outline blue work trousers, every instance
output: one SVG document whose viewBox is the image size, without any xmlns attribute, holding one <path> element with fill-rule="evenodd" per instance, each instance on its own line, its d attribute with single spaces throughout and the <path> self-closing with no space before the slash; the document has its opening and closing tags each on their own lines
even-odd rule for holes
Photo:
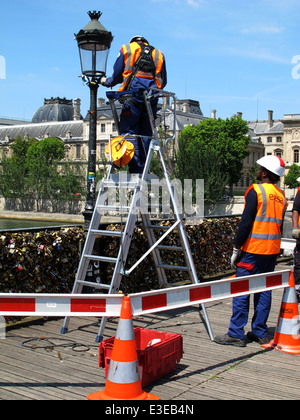
<svg viewBox="0 0 300 420">
<path fill-rule="evenodd" d="M 243 252 L 241 260 L 237 268 L 236 277 L 250 276 L 252 275 L 270 272 L 274 271 L 276 265 L 277 255 L 258 255 Z M 252 320 L 252 333 L 259 338 L 266 338 L 268 329 L 267 322 L 271 307 L 272 295 L 271 291 L 254 294 L 254 314 Z M 249 314 L 250 295 L 233 298 L 232 307 L 232 315 L 228 332 L 228 335 L 234 338 L 244 339 L 245 337 L 244 327 L 247 325 Z"/>
<path fill-rule="evenodd" d="M 138 102 L 126 101 L 123 106 L 120 118 L 120 134 L 124 135 L 129 133 L 140 137 L 135 138 L 134 140 L 129 140 L 133 143 L 135 151 L 133 159 L 128 163 L 129 173 L 143 173 L 144 166 L 153 134 L 147 111 L 143 102 Z M 154 120 L 156 117 L 156 111 L 157 101 L 151 105 L 154 117 Z"/>
</svg>

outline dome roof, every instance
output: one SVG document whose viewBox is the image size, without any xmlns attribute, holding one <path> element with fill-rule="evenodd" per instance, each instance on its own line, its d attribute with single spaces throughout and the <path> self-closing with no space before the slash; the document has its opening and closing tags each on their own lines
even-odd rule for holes
<svg viewBox="0 0 300 420">
<path fill-rule="evenodd" d="M 44 100 L 44 105 L 37 110 L 32 119 L 32 122 L 37 123 L 43 122 L 58 121 L 69 121 L 73 120 L 74 114 L 73 101 L 65 98 L 61 99 L 62 98 L 53 98 Z"/>
</svg>

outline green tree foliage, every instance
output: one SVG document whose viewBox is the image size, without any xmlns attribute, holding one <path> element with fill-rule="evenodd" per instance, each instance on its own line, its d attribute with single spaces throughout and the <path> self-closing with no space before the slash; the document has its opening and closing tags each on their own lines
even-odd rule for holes
<svg viewBox="0 0 300 420">
<path fill-rule="evenodd" d="M 179 146 L 176 159 L 176 176 L 180 179 L 204 179 L 205 187 L 205 201 L 212 203 L 218 200 L 224 193 L 226 185 L 231 185 L 238 182 L 242 174 L 243 162 L 244 158 L 248 156 L 248 145 L 250 140 L 247 135 L 248 131 L 247 122 L 239 118 L 233 118 L 224 120 L 207 119 L 203 121 L 195 127 L 187 126 L 180 134 L 178 145 Z"/>
<path fill-rule="evenodd" d="M 75 192 L 79 193 L 83 192 L 83 183 L 84 177 L 79 167 L 65 160 L 65 150 L 63 142 L 56 138 L 47 138 L 40 141 L 33 139 L 22 139 L 19 137 L 11 144 L 11 157 L 7 158 L 3 152 L 0 167 L 0 193 L 6 198 L 18 198 L 21 203 L 21 210 L 26 210 L 30 201 L 35 200 L 37 210 L 48 210 L 43 208 L 43 200 L 51 200 L 52 205 L 52 209 L 59 211 L 58 206 L 58 200 L 73 201 L 77 198 L 73 197 Z"/>
<path fill-rule="evenodd" d="M 284 184 L 289 188 L 296 188 L 299 186 L 299 182 L 297 180 L 300 176 L 300 169 L 297 164 L 292 164 L 294 165 L 291 165 L 290 169 L 287 175 L 285 176 L 284 180 Z"/>
<path fill-rule="evenodd" d="M 18 138 L 11 144 L 11 149 L 12 153 L 11 157 L 7 157 L 3 151 L 1 158 L 0 183 L 0 192 L 4 197 L 9 198 L 13 198 L 15 197 L 25 199 L 27 192 L 27 178 L 28 172 L 26 166 L 26 156 L 28 149 L 36 140 L 32 139 L 27 140 L 20 137 L 16 137 Z"/>
<path fill-rule="evenodd" d="M 57 169 L 58 162 L 63 159 L 65 155 L 63 142 L 55 138 L 47 138 L 39 142 L 35 143 L 29 147 L 26 156 L 26 166 L 28 169 L 28 176 L 30 188 L 35 192 L 37 206 L 38 208 L 41 198 L 54 198 L 53 193 L 58 188 L 60 175 L 58 174 Z"/>
</svg>

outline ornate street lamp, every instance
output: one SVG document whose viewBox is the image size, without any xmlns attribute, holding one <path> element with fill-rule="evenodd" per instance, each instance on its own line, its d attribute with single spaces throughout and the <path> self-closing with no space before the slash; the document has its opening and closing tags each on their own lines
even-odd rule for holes
<svg viewBox="0 0 300 420">
<path fill-rule="evenodd" d="M 88 155 L 87 197 L 84 214 L 84 230 L 87 232 L 94 209 L 95 203 L 95 191 L 96 187 L 95 183 L 96 171 L 96 146 L 97 124 L 97 93 L 101 77 L 105 76 L 106 72 L 107 60 L 111 44 L 113 37 L 111 32 L 107 31 L 99 21 L 102 14 L 101 12 L 92 11 L 88 12 L 91 19 L 89 23 L 75 35 L 78 45 L 80 57 L 82 74 L 82 79 L 86 82 L 90 89 L 90 109 L 89 114 L 90 118 Z"/>
</svg>

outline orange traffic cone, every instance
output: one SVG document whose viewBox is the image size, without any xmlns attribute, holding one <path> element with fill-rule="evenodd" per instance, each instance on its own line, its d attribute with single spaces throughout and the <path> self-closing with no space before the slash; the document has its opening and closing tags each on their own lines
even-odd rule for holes
<svg viewBox="0 0 300 420">
<path fill-rule="evenodd" d="M 121 313 L 110 362 L 105 389 L 102 391 L 88 395 L 87 400 L 161 400 L 156 396 L 143 391 L 141 384 L 135 338 L 132 319 L 132 315 L 130 297 L 124 297 L 121 309 Z"/>
<path fill-rule="evenodd" d="M 280 310 L 277 327 L 275 332 L 274 339 L 268 344 L 261 345 L 264 348 L 274 348 L 279 351 L 291 354 L 300 354 L 300 326 L 298 304 L 295 289 L 295 284 L 293 272 L 291 270 L 289 281 L 290 286 L 285 289 Z"/>
</svg>

